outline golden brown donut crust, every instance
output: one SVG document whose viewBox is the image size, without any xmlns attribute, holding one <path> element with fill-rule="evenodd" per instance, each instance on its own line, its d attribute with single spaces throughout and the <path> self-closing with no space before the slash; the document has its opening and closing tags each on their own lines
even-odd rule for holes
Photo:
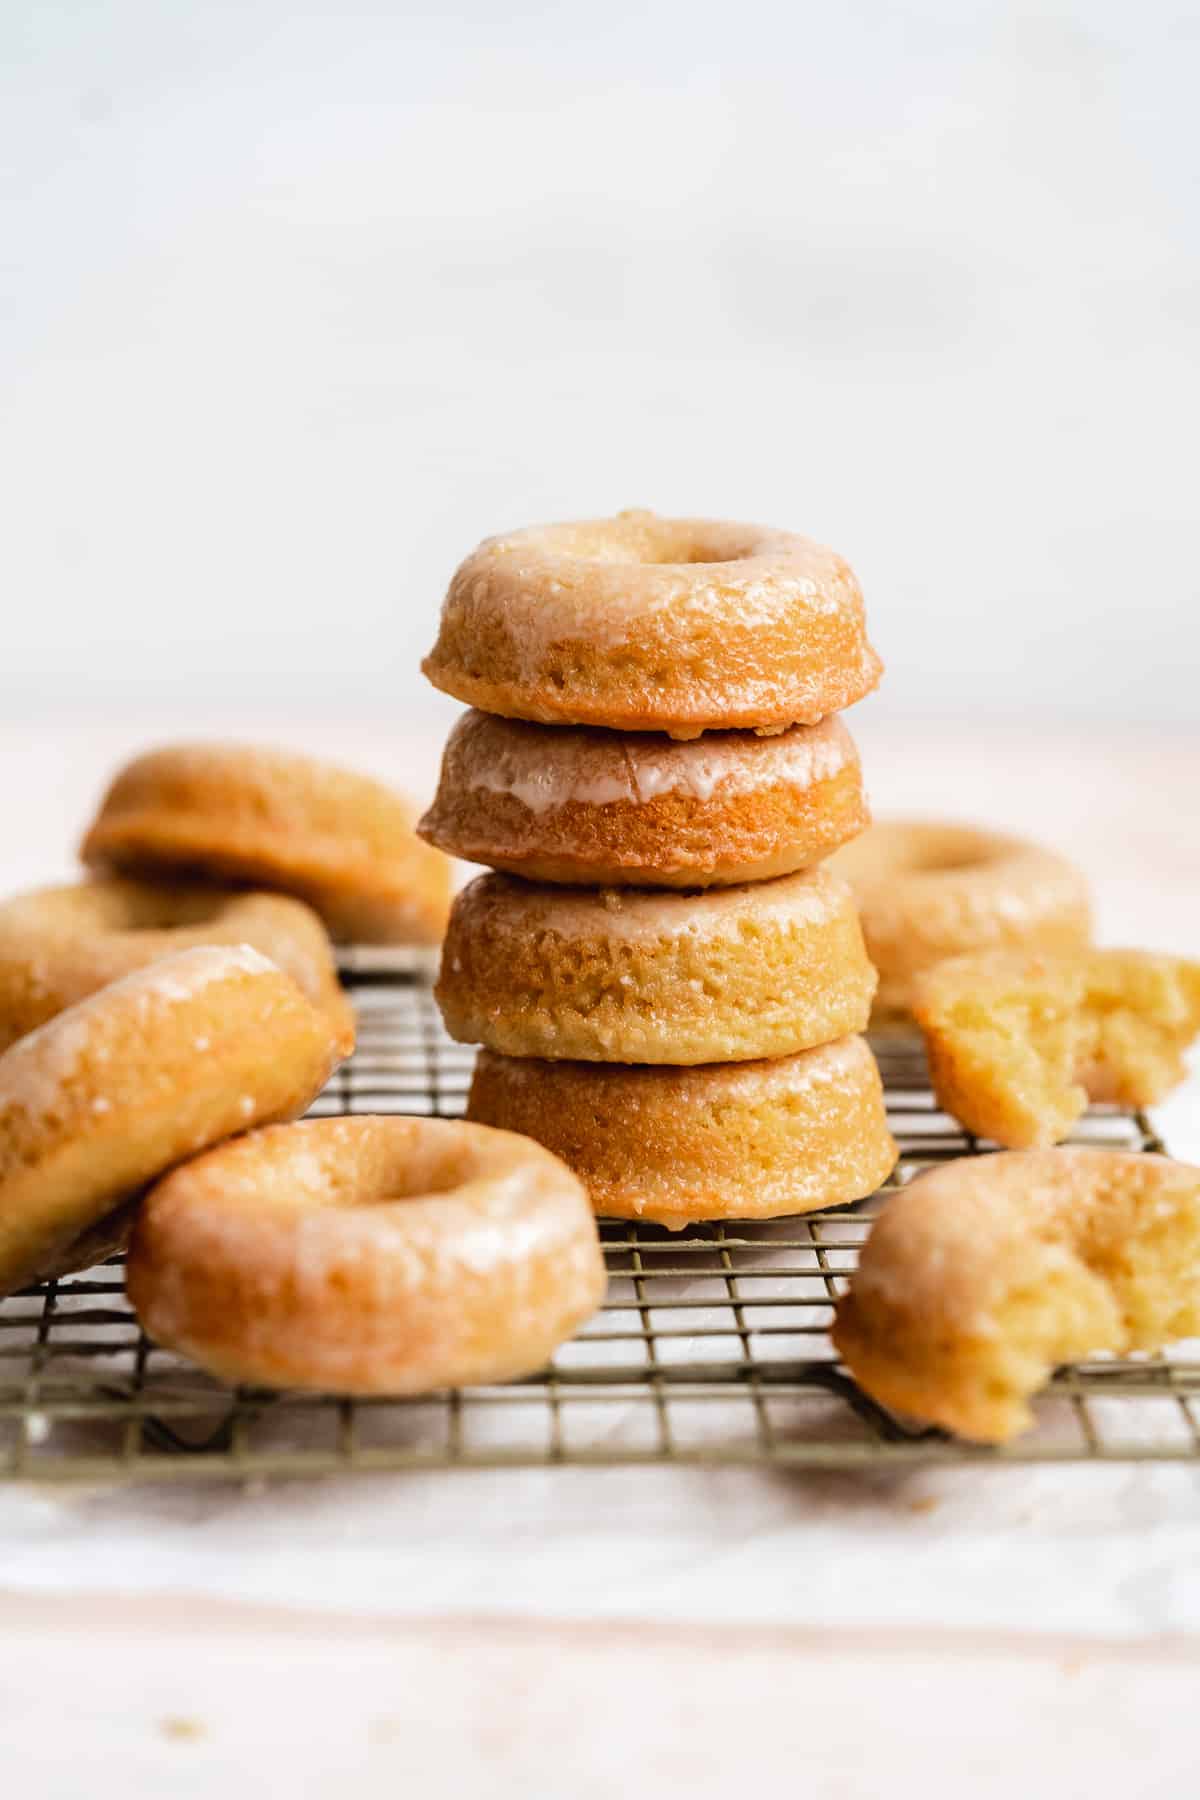
<svg viewBox="0 0 1200 1800">
<path fill-rule="evenodd" d="M 883 666 L 867 639 L 862 595 L 850 567 L 830 550 L 794 533 L 725 521 L 667 518 L 635 509 L 612 518 L 530 528 L 486 540 L 455 572 L 443 607 L 439 637 L 422 668 L 435 686 L 486 712 L 548 724 L 589 725 L 690 737 L 709 729 L 776 729 L 826 718 L 861 699 L 877 685 Z"/>
<path fill-rule="evenodd" d="M 0 1050 L 98 989 L 170 954 L 204 945 L 250 945 L 292 977 L 311 1001 L 328 1015 L 342 1055 L 354 1048 L 354 1012 L 341 988 L 324 925 L 308 905 L 287 896 L 191 886 L 151 884 L 116 878 L 99 879 L 27 893 L 0 905 Z"/>
<path fill-rule="evenodd" d="M 149 1193 L 135 1229 L 127 1269 L 128 1294 L 149 1336 L 228 1381 L 359 1394 L 405 1394 L 512 1379 L 537 1370 L 600 1304 L 607 1284 L 595 1224 L 580 1184 L 559 1161 L 529 1141 L 458 1121 L 358 1116 L 259 1131 L 179 1169 Z"/>
<path fill-rule="evenodd" d="M 87 864 L 137 875 L 251 884 L 295 895 L 316 909 L 338 941 L 389 944 L 435 944 L 440 941 L 449 904 L 450 874 L 447 860 L 416 837 L 408 802 L 381 782 L 289 752 L 215 744 L 169 747 L 139 757 L 118 774 L 84 840 L 82 855 Z"/>
<path fill-rule="evenodd" d="M 1047 1146 L 1067 1137 L 1090 1100 L 1137 1108 L 1158 1103 L 1185 1077 L 1184 1051 L 1200 1032 L 1200 963 L 1160 953 L 1120 949 L 1091 949 L 1054 955 L 1001 950 L 947 960 L 917 977 L 913 1011 L 925 1039 L 933 1088 L 942 1107 L 975 1134 L 1017 1149 Z"/>
<path fill-rule="evenodd" d="M 1070 1148 L 962 1158 L 928 1171 L 887 1199 L 860 1257 L 849 1291 L 838 1303 L 832 1340 L 859 1385 L 883 1404 L 981 1442 L 1004 1442 L 1032 1423 L 1028 1400 L 1049 1378 L 1055 1366 L 1101 1352 L 1149 1351 L 1200 1332 L 1200 1169 L 1146 1153 Z"/>
<path fill-rule="evenodd" d="M 592 891 L 531 884 L 498 873 L 478 878 L 455 899 L 436 992 L 449 1033 L 462 1042 L 478 1042 L 508 1055 L 605 1062 L 692 1064 L 786 1055 L 864 1029 L 875 983 L 849 889 L 821 866 L 768 883 L 695 891 L 615 889 Z"/>
<path fill-rule="evenodd" d="M 540 726 L 470 711 L 458 723 L 447 742 L 437 797 L 417 829 L 424 838 L 452 855 L 537 881 L 594 886 L 639 885 L 681 887 L 733 884 L 768 879 L 811 865 L 857 834 L 869 821 L 857 750 L 839 719 L 766 737 L 750 732 L 709 733 L 686 743 L 663 736 Z"/>
<path fill-rule="evenodd" d="M 909 1021 L 915 976 L 933 964 L 962 953 L 1008 946 L 1050 951 L 1078 949 L 1091 941 L 1091 910 L 1085 877 L 1059 854 L 1011 835 L 956 823 L 900 818 L 875 821 L 861 836 L 835 853 L 830 865 L 850 883 L 859 906 L 868 952 L 881 978 L 871 1023 L 884 1026 Z"/>
<path fill-rule="evenodd" d="M 863 1198 L 878 1189 L 895 1165 L 897 1152 L 887 1122 L 878 1070 L 864 1039 L 852 1038 L 771 1061 L 675 1069 L 529 1060 L 480 1053 L 468 1103 L 468 1117 L 530 1136 L 562 1158 L 586 1184 L 597 1215 L 642 1220 L 678 1229 L 699 1220 L 768 1218 L 813 1211 Z"/>
<path fill-rule="evenodd" d="M 341 1056 L 326 1014 L 315 1009 L 290 978 L 248 946 L 195 948 L 143 968 L 64 1011 L 0 1055 L 0 1294 L 8 1293 L 45 1273 L 80 1266 L 74 1253 L 95 1255 L 96 1227 L 174 1164 L 256 1124 L 298 1116 L 322 1088 Z"/>
</svg>

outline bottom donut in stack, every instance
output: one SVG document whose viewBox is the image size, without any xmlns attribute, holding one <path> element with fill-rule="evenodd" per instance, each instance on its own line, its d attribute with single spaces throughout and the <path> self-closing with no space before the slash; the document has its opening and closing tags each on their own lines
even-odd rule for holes
<svg viewBox="0 0 1200 1800">
<path fill-rule="evenodd" d="M 467 1109 L 468 1119 L 525 1134 L 554 1152 L 583 1180 L 598 1215 L 641 1220 L 679 1229 L 700 1220 L 769 1218 L 812 1211 L 866 1197 L 880 1186 L 896 1163 L 897 1149 L 888 1127 L 878 1068 L 864 1038 L 852 1036 L 777 1059 L 686 1067 L 640 1066 L 515 1058 L 483 1050 L 478 1060 Z"/>
<path fill-rule="evenodd" d="M 690 1065 L 785 1056 L 865 1030 L 876 983 L 849 888 L 819 867 L 762 883 L 704 890 L 570 889 L 495 874 L 477 878 L 455 900 L 444 948 L 437 997 L 450 1035 L 512 1056 L 620 1064 Z"/>
<path fill-rule="evenodd" d="M 647 1220 L 677 1229 L 702 1220 L 773 1217 L 847 1203 L 873 1193 L 896 1162 L 877 1067 L 860 1031 L 866 1026 L 875 981 L 846 885 L 818 868 L 763 883 L 700 891 L 568 890 L 495 874 L 478 879 L 455 902 L 437 992 L 451 1035 L 484 1044 L 467 1108 L 470 1120 L 521 1133 L 553 1151 L 583 1180 L 599 1215 Z"/>
</svg>

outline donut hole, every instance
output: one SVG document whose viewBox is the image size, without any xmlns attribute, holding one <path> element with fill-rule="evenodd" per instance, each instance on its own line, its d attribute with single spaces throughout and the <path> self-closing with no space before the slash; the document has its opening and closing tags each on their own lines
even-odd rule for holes
<svg viewBox="0 0 1200 1800">
<path fill-rule="evenodd" d="M 697 522 L 662 519 L 651 514 L 633 512 L 588 528 L 572 528 L 569 542 L 554 545 L 576 561 L 635 566 L 674 566 L 721 565 L 738 562 L 756 553 L 756 542 L 743 530 Z"/>
<path fill-rule="evenodd" d="M 967 827 L 883 820 L 877 821 L 854 842 L 841 848 L 833 867 L 852 881 L 883 888 L 905 877 L 968 875 L 993 865 L 1011 851 L 1008 843 Z"/>
<path fill-rule="evenodd" d="M 639 559 L 644 566 L 708 566 L 721 565 L 743 560 L 741 555 L 725 556 L 715 555 L 703 546 L 681 546 L 671 554 L 647 555 Z"/>
<path fill-rule="evenodd" d="M 103 889 L 98 885 L 90 891 L 91 902 L 103 913 L 103 922 L 109 929 L 131 935 L 195 928 L 214 924 L 223 917 L 235 895 L 222 889 L 131 884 Z"/>
<path fill-rule="evenodd" d="M 311 1124 L 289 1130 L 287 1158 L 279 1156 L 279 1139 L 274 1141 L 271 1189 L 287 1209 L 312 1207 L 345 1210 L 389 1205 L 456 1193 L 488 1172 L 477 1147 L 463 1143 L 457 1133 L 431 1130 L 429 1121 L 387 1120 L 385 1129 L 374 1128 L 379 1122 L 357 1121 L 353 1134 L 337 1134 L 332 1142 L 321 1143 L 329 1135 L 313 1132 Z M 313 1142 L 321 1146 L 314 1157 Z"/>
<path fill-rule="evenodd" d="M 964 873 L 984 865 L 987 859 L 977 853 L 969 854 L 947 850 L 932 850 L 916 859 L 913 865 L 914 872 L 926 874 L 941 874 Z"/>
<path fill-rule="evenodd" d="M 395 1202 L 448 1194 L 460 1189 L 479 1174 L 477 1159 L 472 1152 L 453 1146 L 443 1148 L 422 1143 L 388 1159 L 388 1167 L 382 1172 L 382 1186 L 359 1196 L 358 1203 L 364 1205 Z"/>
<path fill-rule="evenodd" d="M 963 875 L 985 868 L 996 862 L 1003 853 L 999 846 L 974 832 L 948 827 L 913 832 L 906 861 L 907 872 L 922 875 Z"/>
</svg>

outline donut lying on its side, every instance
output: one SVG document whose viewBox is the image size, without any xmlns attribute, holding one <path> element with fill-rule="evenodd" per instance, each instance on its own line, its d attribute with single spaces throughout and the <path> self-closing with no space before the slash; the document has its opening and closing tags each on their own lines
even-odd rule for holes
<svg viewBox="0 0 1200 1800">
<path fill-rule="evenodd" d="M 24 894 L 0 905 L 0 1050 L 102 987 L 168 955 L 206 945 L 250 945 L 284 971 L 329 1018 L 341 1053 L 348 1056 L 354 1045 L 355 1014 L 340 985 L 327 934 L 318 916 L 301 901 L 282 895 L 151 884 L 113 878 L 100 879 Z"/>
<path fill-rule="evenodd" d="M 1072 1148 L 997 1154 L 957 1160 L 927 1171 L 885 1202 L 837 1308 L 832 1340 L 858 1384 L 882 1404 L 980 1442 L 1004 1442 L 1033 1423 L 1028 1402 L 1058 1366 L 1101 1351 L 1149 1351 L 1200 1333 L 1200 1169 L 1147 1153 Z"/>
<path fill-rule="evenodd" d="M 69 1008 L 0 1054 L 0 1297 L 37 1279 L 83 1267 L 119 1246 L 129 1222 L 126 1204 L 173 1165 L 257 1124 L 296 1117 L 307 1109 L 341 1058 L 327 1014 L 316 1009 L 289 977 L 250 947 L 195 948 L 151 964 Z"/>
<path fill-rule="evenodd" d="M 138 757 L 116 776 L 83 843 L 82 858 L 89 866 L 154 878 L 242 883 L 295 895 L 314 907 L 338 942 L 432 945 L 440 941 L 449 904 L 449 861 L 415 836 L 411 809 L 402 797 L 379 781 L 290 752 L 226 745 L 200 745 L 169 747 Z"/>
</svg>

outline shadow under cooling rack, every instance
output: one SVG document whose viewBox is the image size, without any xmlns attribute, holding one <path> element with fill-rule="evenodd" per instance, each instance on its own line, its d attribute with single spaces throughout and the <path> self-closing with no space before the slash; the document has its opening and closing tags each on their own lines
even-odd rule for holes
<svg viewBox="0 0 1200 1800">
<path fill-rule="evenodd" d="M 393 1402 L 229 1389 L 145 1340 L 125 1300 L 120 1266 L 113 1264 L 0 1301 L 0 1478 L 49 1481 L 247 1478 L 354 1471 L 559 1464 L 769 1464 L 794 1468 L 1090 1460 L 1175 1460 L 1200 1457 L 1200 1363 L 1184 1349 L 1172 1356 L 1095 1362 L 1063 1368 L 1037 1405 L 1037 1428 L 1003 1451 L 980 1449 L 897 1420 L 862 1396 L 839 1365 L 828 1338 L 833 1298 L 854 1262 L 881 1196 L 853 1207 L 768 1223 L 695 1227 L 676 1235 L 651 1226 L 603 1225 L 610 1281 L 606 1305 L 541 1375 L 521 1382 Z M 357 953 L 344 970 L 360 1009 L 360 1048 L 313 1107 L 314 1115 L 384 1112 L 455 1116 L 465 1101 L 474 1053 L 447 1040 L 420 969 Z M 877 1045 L 901 1161 L 894 1181 L 902 1182 L 926 1164 L 970 1153 L 976 1145 L 934 1106 L 919 1055 L 904 1042 Z M 1076 1141 L 1137 1149 L 1161 1148 L 1144 1117 L 1099 1110 L 1084 1120 Z"/>
</svg>

